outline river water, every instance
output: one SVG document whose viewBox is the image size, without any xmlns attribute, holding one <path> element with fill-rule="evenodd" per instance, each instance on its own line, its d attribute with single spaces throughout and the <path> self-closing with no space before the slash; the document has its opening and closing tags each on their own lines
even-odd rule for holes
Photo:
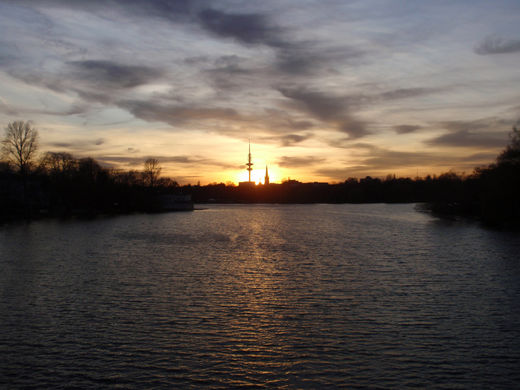
<svg viewBox="0 0 520 390">
<path fill-rule="evenodd" d="M 48 220 L 0 226 L 0 387 L 7 388 L 33 387 L 42 388 L 227 388 L 240 387 L 293 388 L 518 388 L 520 384 L 520 234 L 488 230 L 471 223 L 442 221 L 417 211 L 413 205 L 370 205 L 213 205 L 193 212 L 122 216 L 89 220 Z"/>
</svg>

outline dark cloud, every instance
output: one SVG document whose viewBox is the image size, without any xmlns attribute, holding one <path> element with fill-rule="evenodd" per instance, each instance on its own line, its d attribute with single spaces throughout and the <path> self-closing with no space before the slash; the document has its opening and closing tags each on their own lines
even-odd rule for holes
<svg viewBox="0 0 520 390">
<path fill-rule="evenodd" d="M 396 133 L 401 134 L 406 134 L 414 132 L 422 128 L 421 126 L 417 125 L 410 125 L 404 124 L 402 125 L 397 125 L 393 127 Z"/>
<path fill-rule="evenodd" d="M 222 56 L 217 58 L 213 61 L 208 60 L 206 64 L 212 62 L 212 67 L 203 71 L 204 73 L 209 76 L 210 82 L 218 91 L 224 91 L 229 92 L 229 90 L 243 89 L 245 85 L 255 81 L 253 80 L 248 80 L 249 76 L 256 76 L 260 73 L 258 69 L 247 68 L 242 65 L 247 59 L 234 55 Z"/>
<path fill-rule="evenodd" d="M 286 156 L 282 156 L 277 162 L 278 166 L 285 168 L 296 168 L 307 167 L 318 164 L 322 163 L 327 159 L 313 156 L 295 157 Z"/>
<path fill-rule="evenodd" d="M 346 133 L 352 138 L 359 138 L 368 134 L 366 127 L 366 123 L 353 117 L 350 111 L 351 107 L 358 105 L 365 99 L 363 96 L 353 96 L 349 97 L 328 95 L 323 93 L 309 90 L 305 88 L 279 88 L 280 93 L 294 102 L 298 108 L 308 113 L 321 121 L 327 122 L 333 125 L 340 131 Z"/>
<path fill-rule="evenodd" d="M 297 130 L 306 130 L 311 128 L 314 127 L 314 123 L 310 121 L 306 120 L 288 120 L 287 123 L 290 128 Z"/>
<path fill-rule="evenodd" d="M 19 67 L 7 69 L 7 73 L 12 77 L 22 81 L 27 84 L 41 87 L 58 92 L 64 92 L 71 89 L 67 87 L 68 79 L 64 74 L 61 78 L 57 75 L 35 70 L 20 65 Z"/>
<path fill-rule="evenodd" d="M 520 39 L 513 39 L 509 40 L 497 37 L 488 37 L 478 45 L 475 49 L 475 53 L 481 55 L 496 54 L 500 54 L 511 53 L 520 51 Z"/>
<path fill-rule="evenodd" d="M 345 45 L 341 47 L 327 47 L 324 42 L 314 41 L 303 41 L 292 38 L 292 31 L 274 24 L 269 15 L 258 13 L 231 13 L 210 8 L 198 12 L 198 22 L 202 28 L 221 38 L 230 38 L 247 45 L 263 45 L 274 49 L 276 58 L 274 64 L 275 70 L 286 75 L 299 75 L 315 73 L 326 68 L 331 68 L 336 63 L 342 62 L 342 66 L 365 55 L 365 51 L 357 48 Z"/>
<path fill-rule="evenodd" d="M 238 41 L 247 44 L 263 44 L 276 47 L 283 46 L 283 42 L 279 37 L 281 30 L 279 27 L 273 26 L 265 15 L 256 13 L 228 13 L 214 9 L 206 9 L 197 14 L 202 27 L 219 37 L 236 39 Z"/>
<path fill-rule="evenodd" d="M 0 67 L 4 67 L 9 66 L 16 65 L 17 61 L 19 61 L 20 50 L 19 47 L 11 42 L 7 42 L 1 39 L 0 44 Z"/>
<path fill-rule="evenodd" d="M 295 144 L 300 143 L 308 139 L 313 136 L 310 134 L 303 135 L 293 134 L 289 134 L 281 137 L 280 136 L 281 143 L 282 141 L 282 146 L 291 146 Z"/>
<path fill-rule="evenodd" d="M 452 132 L 465 131 L 495 131 L 498 129 L 508 129 L 513 126 L 514 122 L 510 120 L 493 117 L 489 117 L 471 121 L 445 121 L 438 124 L 443 128 L 448 130 Z"/>
<path fill-rule="evenodd" d="M 131 88 L 146 84 L 150 82 L 158 79 L 164 76 L 164 71 L 159 69 L 143 66 L 130 65 L 122 64 L 110 61 L 88 60 L 84 61 L 68 62 L 70 69 L 69 75 L 72 79 L 87 82 L 94 85 L 98 85 L 104 88 Z"/>
<path fill-rule="evenodd" d="M 302 142 L 308 139 L 313 137 L 313 133 L 308 133 L 303 135 L 297 134 L 287 134 L 279 136 L 263 137 L 259 140 L 265 142 L 274 142 L 278 143 L 281 147 L 289 147 Z"/>
<path fill-rule="evenodd" d="M 424 142 L 428 145 L 433 146 L 468 147 L 478 147 L 491 148 L 504 147 L 508 139 L 508 129 L 512 128 L 513 122 L 509 120 L 492 117 L 471 121 L 452 121 L 442 122 L 438 125 L 449 131 L 447 133 Z"/>
<path fill-rule="evenodd" d="M 420 96 L 433 93 L 440 90 L 437 88 L 423 88 L 417 87 L 419 88 L 405 88 L 397 89 L 385 92 L 380 94 L 379 97 L 386 100 L 393 100 L 402 99 Z"/>
<path fill-rule="evenodd" d="M 50 148 L 65 149 L 69 151 L 78 152 L 82 153 L 88 151 L 94 151 L 99 149 L 97 147 L 102 145 L 106 142 L 103 138 L 93 139 L 83 139 L 75 140 L 71 142 L 55 142 L 47 144 Z"/>
<path fill-rule="evenodd" d="M 468 156 L 464 156 L 459 160 L 466 162 L 470 162 L 475 166 L 484 164 L 486 165 L 490 163 L 496 159 L 497 155 L 496 153 L 476 153 Z"/>
<path fill-rule="evenodd" d="M 131 166 L 142 166 L 145 160 L 149 158 L 154 158 L 158 160 L 160 164 L 180 164 L 186 166 L 192 166 L 194 167 L 203 165 L 208 166 L 213 166 L 225 169 L 237 169 L 236 165 L 210 159 L 198 156 L 188 156 L 184 155 L 170 156 L 144 156 L 140 157 L 134 156 L 100 156 L 95 158 L 100 161 L 109 164 L 125 164 Z"/>
<path fill-rule="evenodd" d="M 383 149 L 371 150 L 369 157 L 362 161 L 362 167 L 368 167 L 372 169 L 392 169 L 412 167 L 417 167 L 427 165 L 436 165 L 443 159 L 439 159 L 439 156 L 423 152 L 406 152 Z"/>
<path fill-rule="evenodd" d="M 507 141 L 507 132 L 485 132 L 485 133 L 466 130 L 461 130 L 454 132 L 445 134 L 427 141 L 426 144 L 432 146 L 468 147 L 488 147 L 486 148 L 502 147 L 506 145 Z"/>
<path fill-rule="evenodd" d="M 354 177 L 373 176 L 380 177 L 402 169 L 418 169 L 423 176 L 432 173 L 432 169 L 447 171 L 455 167 L 469 171 L 472 171 L 475 167 L 485 165 L 491 162 L 494 158 L 494 154 L 481 153 L 464 156 L 448 155 L 439 153 L 409 152 L 397 151 L 376 147 L 370 144 L 364 157 L 360 156 L 358 160 L 354 165 L 337 168 L 327 168 L 327 167 L 316 169 L 314 173 L 321 176 L 331 177 L 336 180 L 344 180 L 349 177 Z M 424 171 L 425 167 L 430 171 Z"/>
<path fill-rule="evenodd" d="M 242 14 L 238 13 L 230 13 L 214 9 L 205 9 L 198 14 L 198 21 L 204 29 L 221 38 L 230 38 L 247 45 L 263 45 L 274 49 L 276 58 L 274 66 L 277 71 L 287 75 L 296 75 L 307 74 L 318 71 L 325 67 L 329 67 L 336 61 L 361 57 L 365 52 L 354 48 L 347 47 L 323 48 L 323 44 L 319 42 L 301 41 L 296 41 L 290 38 L 290 32 L 272 23 L 268 15 L 257 13 Z M 228 65 L 225 69 L 234 74 L 245 71 L 237 67 Z"/>
<path fill-rule="evenodd" d="M 164 77 L 165 73 L 162 69 L 144 66 L 122 64 L 110 61 L 91 60 L 67 62 L 63 67 L 52 73 L 27 67 L 9 68 L 8 73 L 12 76 L 30 85 L 42 87 L 56 92 L 63 93 L 71 92 L 76 93 L 79 97 L 88 102 L 109 104 L 114 102 L 121 91 L 144 85 Z M 89 106 L 85 104 L 76 104 L 66 111 L 60 114 L 65 115 L 79 114 L 88 111 Z M 59 115 L 61 112 L 48 112 L 48 114 Z"/>
<path fill-rule="evenodd" d="M 286 41 L 276 52 L 277 56 L 275 64 L 276 69 L 285 75 L 310 75 L 324 73 L 335 73 L 334 67 L 340 63 L 342 67 L 359 61 L 368 53 L 358 48 L 345 45 L 340 47 L 328 47 L 322 42 L 305 41 L 295 42 Z"/>
<path fill-rule="evenodd" d="M 318 92 L 308 90 L 304 88 L 279 88 L 280 93 L 284 96 L 292 100 L 305 110 L 317 118 L 323 120 L 327 120 L 334 119 L 342 115 L 346 110 L 344 98 L 331 96 Z"/>
<path fill-rule="evenodd" d="M 102 13 L 106 16 L 107 9 L 115 9 L 122 13 L 135 16 L 144 17 L 155 17 L 174 21 L 185 18 L 193 12 L 199 5 L 203 5 L 207 1 L 199 0 L 113 0 L 108 1 L 104 0 L 40 0 L 36 1 L 30 0 L 3 0 L 11 4 L 42 8 L 60 8 L 86 11 L 84 12 Z"/>
<path fill-rule="evenodd" d="M 368 134 L 368 132 L 366 129 L 366 123 L 346 115 L 339 121 L 339 129 L 343 132 L 348 134 L 349 138 L 353 139 L 360 138 Z"/>
<path fill-rule="evenodd" d="M 241 119 L 239 113 L 233 109 L 217 107 L 202 107 L 186 105 L 166 104 L 160 102 L 150 101 L 129 100 L 119 102 L 118 106 L 127 110 L 136 117 L 151 122 L 155 121 L 167 123 L 174 126 L 186 122 L 200 120 L 237 120 Z"/>
<path fill-rule="evenodd" d="M 73 143 L 57 142 L 56 142 L 48 144 L 52 147 L 61 148 L 70 148 L 74 147 L 74 145 Z"/>
</svg>

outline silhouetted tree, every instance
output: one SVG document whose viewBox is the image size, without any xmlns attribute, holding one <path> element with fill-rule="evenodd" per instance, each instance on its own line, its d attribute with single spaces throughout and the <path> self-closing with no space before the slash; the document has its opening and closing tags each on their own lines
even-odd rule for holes
<svg viewBox="0 0 520 390">
<path fill-rule="evenodd" d="M 77 167 L 77 161 L 70 153 L 62 152 L 46 152 L 41 161 L 41 166 L 52 175 L 57 176 L 62 176 L 69 173 Z"/>
<path fill-rule="evenodd" d="M 176 188 L 179 186 L 177 182 L 175 180 L 168 177 L 163 177 L 165 178 L 159 178 L 156 182 L 157 185 L 162 187 L 165 188 Z"/>
<path fill-rule="evenodd" d="M 491 164 L 489 167 L 476 170 L 475 174 L 478 178 L 480 182 L 480 205 L 482 218 L 487 222 L 499 225 L 506 225 L 520 226 L 520 132 L 517 125 L 515 126 L 510 137 L 510 142 L 497 158 L 495 164 Z"/>
<path fill-rule="evenodd" d="M 102 168 L 97 161 L 92 158 L 88 157 L 87 158 L 83 158 L 79 160 L 78 165 L 78 170 L 79 176 L 83 183 L 90 185 L 96 183 L 104 172 L 103 168 Z"/>
<path fill-rule="evenodd" d="M 2 150 L 6 157 L 16 165 L 24 178 L 26 175 L 38 148 L 38 132 L 32 125 L 30 121 L 14 121 L 9 123 L 5 129 L 5 136 L 2 142 Z"/>
<path fill-rule="evenodd" d="M 143 174 L 145 182 L 149 187 L 154 187 L 156 184 L 162 169 L 159 164 L 159 160 L 152 158 L 148 158 L 144 163 L 144 169 Z"/>
<path fill-rule="evenodd" d="M 501 152 L 497 158 L 497 163 L 499 166 L 505 164 L 520 165 L 520 132 L 519 125 L 514 126 L 510 135 L 510 141 L 506 148 Z"/>
<path fill-rule="evenodd" d="M 136 186 L 141 186 L 143 183 L 143 179 L 142 175 L 139 171 L 133 170 L 128 171 L 113 171 L 112 176 L 115 182 L 120 185 L 129 187 Z"/>
</svg>

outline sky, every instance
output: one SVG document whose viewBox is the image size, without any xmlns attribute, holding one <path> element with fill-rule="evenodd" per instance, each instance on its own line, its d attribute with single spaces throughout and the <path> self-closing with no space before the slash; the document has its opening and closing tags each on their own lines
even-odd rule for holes
<svg viewBox="0 0 520 390">
<path fill-rule="evenodd" d="M 281 1 L 209 0 L 0 0 L 0 124 L 3 128 L 12 120 L 31 120 L 40 133 L 40 151 L 68 152 L 78 157 L 93 157 L 106 167 L 141 170 L 145 158 L 158 158 L 164 173 L 182 184 L 247 181 L 246 165 L 249 139 L 254 166 L 253 179 L 262 182 L 267 164 L 272 183 L 289 178 L 307 182 L 340 182 L 349 177 L 422 176 L 444 172 L 471 173 L 476 166 L 489 165 L 508 141 L 508 135 L 520 114 L 520 0 L 437 0 L 433 1 L 369 0 L 285 0 Z"/>
</svg>

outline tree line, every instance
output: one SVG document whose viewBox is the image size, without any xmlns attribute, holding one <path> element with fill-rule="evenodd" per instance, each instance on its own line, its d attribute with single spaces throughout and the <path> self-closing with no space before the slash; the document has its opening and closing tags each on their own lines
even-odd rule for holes
<svg viewBox="0 0 520 390">
<path fill-rule="evenodd" d="M 7 125 L 2 143 L 2 159 L 0 163 L 0 218 L 35 217 L 48 214 L 54 215 L 93 214 L 111 212 L 149 211 L 154 209 L 154 202 L 157 195 L 178 192 L 178 184 L 172 179 L 160 176 L 161 170 L 159 160 L 150 157 L 144 161 L 142 171 L 132 170 L 127 171 L 104 167 L 92 157 L 78 158 L 67 152 L 46 152 L 38 156 L 39 144 L 38 132 L 31 122 L 15 121 Z"/>
<path fill-rule="evenodd" d="M 420 178 L 398 178 L 394 175 L 389 175 L 383 179 L 368 176 L 364 178 L 348 178 L 343 182 L 334 184 L 322 183 L 302 183 L 292 180 L 279 184 L 243 188 L 221 184 L 214 184 L 206 186 L 186 186 L 185 191 L 191 194 L 196 203 L 213 202 L 270 203 L 378 203 L 382 202 L 423 203 L 424 208 L 438 215 L 446 217 L 464 216 L 478 219 L 486 224 L 503 227 L 520 227 L 520 131 L 518 126 L 514 126 L 507 146 L 497 157 L 494 162 L 484 167 L 475 168 L 471 175 L 461 175 L 451 172 Z"/>
<path fill-rule="evenodd" d="M 2 144 L 3 159 L 0 165 L 0 192 L 1 216 L 41 215 L 47 213 L 51 215 L 92 214 L 103 212 L 113 213 L 139 211 L 153 211 L 156 196 L 162 194 L 189 194 L 195 203 L 359 203 L 382 202 L 421 202 L 434 213 L 447 216 L 465 215 L 478 218 L 486 223 L 502 226 L 520 226 L 520 131 L 518 126 L 513 127 L 509 143 L 494 162 L 485 167 L 476 168 L 472 174 L 464 176 L 451 172 L 423 178 L 400 178 L 390 175 L 383 179 L 368 176 L 364 178 L 349 178 L 340 183 L 302 183 L 292 180 L 277 184 L 250 186 L 239 186 L 220 184 L 179 186 L 174 180 L 162 176 L 159 160 L 151 158 L 144 161 L 142 171 L 104 168 L 92 158 L 76 158 L 67 152 L 46 152 L 38 159 L 36 155 L 38 148 L 38 132 L 30 122 L 17 121 L 8 124 Z"/>
</svg>

